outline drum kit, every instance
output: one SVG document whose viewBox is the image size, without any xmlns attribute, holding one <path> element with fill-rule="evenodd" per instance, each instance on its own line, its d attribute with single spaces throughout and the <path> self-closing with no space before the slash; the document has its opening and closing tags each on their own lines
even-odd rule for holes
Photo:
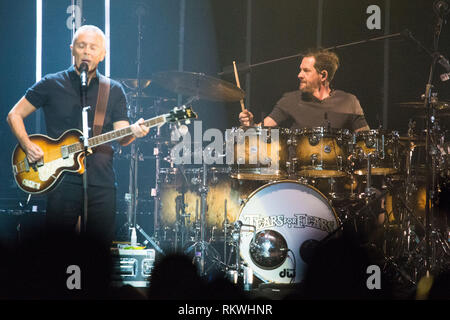
<svg viewBox="0 0 450 320">
<path fill-rule="evenodd" d="M 192 256 L 202 277 L 214 270 L 224 271 L 233 282 L 245 280 L 247 286 L 252 283 L 252 274 L 262 283 L 289 284 L 301 282 L 313 250 L 319 243 L 335 236 L 350 226 L 359 233 L 367 233 L 367 244 L 376 247 L 383 255 L 385 264 L 412 284 L 416 283 L 426 268 L 427 254 L 425 210 L 426 167 L 432 165 L 437 188 L 431 200 L 438 204 L 439 194 L 450 179 L 448 157 L 450 146 L 445 132 L 434 128 L 431 137 L 432 163 L 425 162 L 426 132 L 415 132 L 414 123 L 410 122 L 408 134 L 403 136 L 396 131 L 377 129 L 352 133 L 347 130 L 322 127 L 297 129 L 261 127 L 246 127 L 232 128 L 225 140 L 233 152 L 232 163 L 212 165 L 175 165 L 172 157 L 157 151 L 155 206 L 155 229 L 152 243 L 162 251 L 181 252 Z M 153 77 L 152 82 L 181 95 L 190 96 L 189 103 L 201 99 L 219 101 L 238 101 L 244 97 L 244 92 L 233 84 L 198 73 L 178 72 L 162 72 Z M 430 220 L 434 268 L 448 268 L 450 220 L 443 207 Z M 448 102 L 436 102 L 442 115 L 448 108 Z M 377 230 L 382 234 L 374 241 L 370 233 Z M 417 104 L 407 103 L 400 107 L 417 108 Z"/>
</svg>

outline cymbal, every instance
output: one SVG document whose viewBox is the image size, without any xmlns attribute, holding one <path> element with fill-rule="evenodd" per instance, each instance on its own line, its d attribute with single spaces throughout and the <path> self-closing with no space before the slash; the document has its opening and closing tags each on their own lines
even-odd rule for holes
<svg viewBox="0 0 450 320">
<path fill-rule="evenodd" d="M 403 108 L 423 109 L 425 109 L 424 106 L 424 102 L 422 101 L 414 101 L 410 102 L 403 102 L 397 103 L 397 105 Z M 449 109 L 450 107 L 450 102 L 446 101 L 439 101 L 435 100 L 437 101 L 432 101 L 431 104 L 435 110 L 440 110 Z"/>
<path fill-rule="evenodd" d="M 166 102 L 174 102 L 178 99 L 174 98 L 172 98 L 157 96 L 147 94 L 142 92 L 139 97 L 142 98 L 148 99 L 152 99 L 159 103 Z M 126 96 L 131 99 L 134 99 L 138 97 L 138 93 L 136 92 L 130 92 L 126 93 Z"/>
<path fill-rule="evenodd" d="M 137 98 L 138 96 L 137 92 L 128 92 L 130 93 L 126 93 L 127 97 L 132 98 Z M 140 96 L 140 98 L 156 98 L 156 97 L 149 95 L 145 93 L 141 93 Z"/>
<path fill-rule="evenodd" d="M 129 89 L 136 90 L 134 89 L 138 89 L 139 84 L 137 83 L 139 82 L 138 79 L 126 78 L 122 79 L 118 79 L 123 85 Z M 140 85 L 141 89 L 147 88 L 150 85 L 151 81 L 150 79 L 140 79 Z"/>
<path fill-rule="evenodd" d="M 219 79 L 208 76 L 202 73 L 182 72 L 170 71 L 168 72 L 162 72 L 154 74 L 152 80 L 159 85 L 164 88 L 179 94 L 206 100 L 231 102 L 240 100 L 244 98 L 245 92 L 233 84 Z"/>
</svg>

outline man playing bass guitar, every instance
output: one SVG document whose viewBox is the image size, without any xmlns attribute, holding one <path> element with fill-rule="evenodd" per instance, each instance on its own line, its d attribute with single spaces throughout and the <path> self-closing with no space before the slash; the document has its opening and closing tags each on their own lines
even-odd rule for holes
<svg viewBox="0 0 450 320">
<path fill-rule="evenodd" d="M 28 89 L 26 93 L 9 112 L 7 120 L 21 147 L 25 151 L 27 163 L 35 164 L 43 159 L 44 153 L 41 147 L 30 139 L 23 120 L 40 107 L 44 113 L 48 137 L 56 139 L 69 129 L 82 129 L 80 65 L 87 65 L 86 105 L 91 107 L 88 116 L 89 127 L 93 129 L 93 124 L 98 93 L 100 75 L 97 69 L 98 64 L 104 59 L 106 53 L 104 33 L 96 26 L 86 25 L 79 28 L 75 34 L 70 48 L 74 59 L 74 65 L 63 71 L 48 75 Z M 109 245 L 113 239 L 116 210 L 116 201 L 115 180 L 113 168 L 113 149 L 108 143 L 95 148 L 93 154 L 88 156 L 86 160 L 88 188 L 88 218 L 86 222 L 86 232 L 88 236 L 105 245 Z M 66 173 L 56 187 L 47 194 L 46 225 L 49 231 L 66 232 L 74 232 L 80 217 L 83 213 L 83 182 L 82 175 L 75 173 Z M 117 81 L 110 80 L 109 96 L 104 117 L 102 133 L 131 126 L 127 115 L 126 98 L 122 87 Z M 132 132 L 118 141 L 122 145 L 127 145 L 137 137 L 142 137 L 149 133 L 149 127 L 145 125 L 143 119 L 140 119 L 130 127 Z"/>
</svg>

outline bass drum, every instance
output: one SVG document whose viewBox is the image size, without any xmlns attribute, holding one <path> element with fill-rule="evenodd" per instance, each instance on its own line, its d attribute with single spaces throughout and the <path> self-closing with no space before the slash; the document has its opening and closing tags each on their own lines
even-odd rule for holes
<svg viewBox="0 0 450 320">
<path fill-rule="evenodd" d="M 252 193 L 241 208 L 238 220 L 242 222 L 240 242 L 240 254 L 245 263 L 253 270 L 255 276 L 265 282 L 278 283 L 297 283 L 302 281 L 306 268 L 306 262 L 310 256 L 312 250 L 319 241 L 337 228 L 338 219 L 334 210 L 329 203 L 326 197 L 316 189 L 308 185 L 291 180 L 285 180 L 278 182 L 270 183 L 259 188 Z"/>
</svg>

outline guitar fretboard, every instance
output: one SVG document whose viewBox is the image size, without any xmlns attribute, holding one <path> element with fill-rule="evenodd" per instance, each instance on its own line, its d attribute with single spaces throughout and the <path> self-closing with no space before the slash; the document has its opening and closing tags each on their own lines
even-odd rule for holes
<svg viewBox="0 0 450 320">
<path fill-rule="evenodd" d="M 131 124 L 130 126 L 108 132 L 88 139 L 88 144 L 90 148 L 113 141 L 133 134 L 132 129 L 131 131 Z M 166 118 L 168 115 L 166 114 L 144 121 L 144 125 L 150 128 L 166 122 Z M 79 142 L 79 143 L 68 145 L 67 149 L 69 153 L 73 153 L 78 152 L 83 150 L 83 143 Z"/>
</svg>

